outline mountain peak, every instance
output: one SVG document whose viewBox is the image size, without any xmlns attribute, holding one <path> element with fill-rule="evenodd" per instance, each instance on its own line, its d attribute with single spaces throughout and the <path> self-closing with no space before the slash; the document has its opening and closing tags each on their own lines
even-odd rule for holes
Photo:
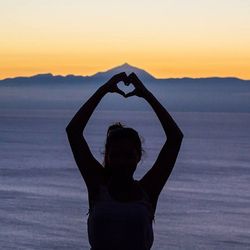
<svg viewBox="0 0 250 250">
<path fill-rule="evenodd" d="M 132 66 L 130 65 L 126 62 L 120 66 L 128 67 L 126 66 Z"/>
<path fill-rule="evenodd" d="M 138 75 L 139 78 L 143 80 L 155 80 L 155 77 L 150 74 L 144 70 L 137 67 L 131 65 L 126 62 L 121 65 L 115 67 L 103 72 L 99 72 L 93 75 L 93 77 L 101 77 L 110 78 L 114 75 L 119 73 L 124 72 L 128 75 L 132 73 L 133 72 Z"/>
</svg>

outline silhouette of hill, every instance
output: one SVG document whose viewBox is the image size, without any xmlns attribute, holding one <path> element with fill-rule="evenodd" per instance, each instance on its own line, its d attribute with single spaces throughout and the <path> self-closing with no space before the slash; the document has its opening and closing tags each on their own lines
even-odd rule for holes
<svg viewBox="0 0 250 250">
<path fill-rule="evenodd" d="M 46 85 L 49 84 L 62 83 L 66 83 L 70 84 L 72 82 L 78 82 L 82 83 L 84 81 L 88 79 L 88 77 L 72 75 L 63 76 L 59 75 L 54 75 L 50 73 L 47 73 L 43 74 L 38 74 L 33 76 L 27 77 L 20 76 L 22 77 L 7 78 L 2 80 L 0 80 L 0 85 L 4 85 L 8 84 L 15 85 L 24 85 L 42 84 Z"/>
</svg>

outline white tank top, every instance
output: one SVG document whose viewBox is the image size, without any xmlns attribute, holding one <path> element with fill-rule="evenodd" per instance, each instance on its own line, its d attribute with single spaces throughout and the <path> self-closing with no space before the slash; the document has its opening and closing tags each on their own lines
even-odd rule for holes
<svg viewBox="0 0 250 250">
<path fill-rule="evenodd" d="M 89 212 L 88 223 L 88 233 L 89 241 L 92 250 L 149 250 L 152 246 L 154 237 L 153 232 L 152 223 L 154 216 L 153 208 L 145 192 L 143 199 L 137 201 L 125 202 L 115 201 L 110 195 L 106 186 L 102 185 L 98 196 L 91 207 Z"/>
</svg>

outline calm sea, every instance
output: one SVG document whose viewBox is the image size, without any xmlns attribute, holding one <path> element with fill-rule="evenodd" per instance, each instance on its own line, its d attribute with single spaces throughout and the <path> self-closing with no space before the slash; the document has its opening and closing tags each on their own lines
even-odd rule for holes
<svg viewBox="0 0 250 250">
<path fill-rule="evenodd" d="M 161 194 L 157 208 L 154 229 L 155 240 L 153 250 L 164 249 L 179 250 L 210 249 L 226 250 L 235 249 L 250 249 L 250 113 L 224 113 L 170 112 L 183 131 L 185 136 L 174 170 Z M 77 109 L 30 109 L 4 108 L 0 113 L 0 249 L 7 250 L 17 249 L 24 250 L 35 249 L 39 250 L 50 249 L 80 250 L 89 249 L 86 226 L 88 207 L 86 188 L 75 163 L 66 137 L 65 128 Z M 102 162 L 105 134 L 108 125 L 116 121 L 122 121 L 128 126 L 136 128 L 143 138 L 145 154 L 134 177 L 139 178 L 148 170 L 155 160 L 164 141 L 164 135 L 158 120 L 152 111 L 124 111 L 98 110 L 93 115 L 85 132 L 87 140 L 97 159 Z"/>
</svg>

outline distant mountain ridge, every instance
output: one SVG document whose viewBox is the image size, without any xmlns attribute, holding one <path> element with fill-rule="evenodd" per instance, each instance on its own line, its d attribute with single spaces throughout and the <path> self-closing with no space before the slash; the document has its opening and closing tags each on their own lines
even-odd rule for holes
<svg viewBox="0 0 250 250">
<path fill-rule="evenodd" d="M 145 81 L 146 80 L 147 81 L 151 80 L 152 81 L 156 80 L 156 78 L 144 70 L 130 65 L 127 63 L 125 63 L 121 65 L 102 72 L 98 72 L 94 74 L 89 76 L 75 75 L 72 74 L 64 76 L 60 75 L 54 75 L 50 73 L 40 74 L 28 77 L 21 76 L 19 77 L 8 78 L 1 80 L 0 79 L 0 83 L 5 82 L 14 82 L 18 81 L 22 82 L 33 81 L 31 82 L 44 81 L 55 81 L 76 80 L 84 80 L 82 81 L 88 80 L 92 81 L 93 80 L 105 79 L 107 80 L 113 76 L 114 75 L 121 72 L 125 72 L 128 74 L 135 72 L 138 76 L 140 78 Z"/>
<path fill-rule="evenodd" d="M 38 109 L 43 108 L 67 108 L 82 102 L 83 98 L 91 95 L 100 86 L 113 76 L 113 75 L 123 71 L 129 74 L 134 71 L 149 90 L 157 96 L 163 105 L 165 105 L 171 110 L 185 112 L 185 111 L 210 112 L 245 112 L 250 113 L 250 80 L 242 80 L 238 78 L 231 77 L 187 78 L 189 77 L 179 78 L 174 78 L 158 79 L 153 76 L 144 70 L 125 63 L 111 69 L 88 76 L 67 75 L 65 76 L 48 74 L 40 74 L 29 77 L 22 77 L 10 78 L 0 81 L 0 109 L 18 107 Z M 142 105 L 143 101 L 132 98 L 123 105 L 119 105 L 119 95 L 112 95 L 112 98 L 108 95 L 101 104 L 101 108 L 122 110 L 131 109 L 144 109 Z M 124 86 L 119 86 L 125 91 L 129 89 Z"/>
<path fill-rule="evenodd" d="M 239 78 L 235 77 L 215 77 L 193 78 L 188 77 L 178 78 L 156 78 L 151 74 L 144 70 L 126 63 L 115 67 L 102 72 L 98 72 L 92 75 L 88 76 L 76 75 L 70 74 L 65 76 L 59 75 L 54 75 L 50 73 L 39 74 L 31 76 L 21 76 L 0 80 L 0 84 L 7 83 L 24 83 L 47 82 L 64 82 L 70 81 L 83 82 L 90 81 L 107 80 L 117 73 L 124 72 L 128 74 L 135 72 L 142 81 L 152 81 L 150 82 L 160 81 L 158 82 L 167 81 L 171 82 L 175 81 L 179 82 L 180 81 L 207 81 L 211 80 L 216 81 L 237 81 L 250 82 L 250 80 L 243 80 Z"/>
</svg>

